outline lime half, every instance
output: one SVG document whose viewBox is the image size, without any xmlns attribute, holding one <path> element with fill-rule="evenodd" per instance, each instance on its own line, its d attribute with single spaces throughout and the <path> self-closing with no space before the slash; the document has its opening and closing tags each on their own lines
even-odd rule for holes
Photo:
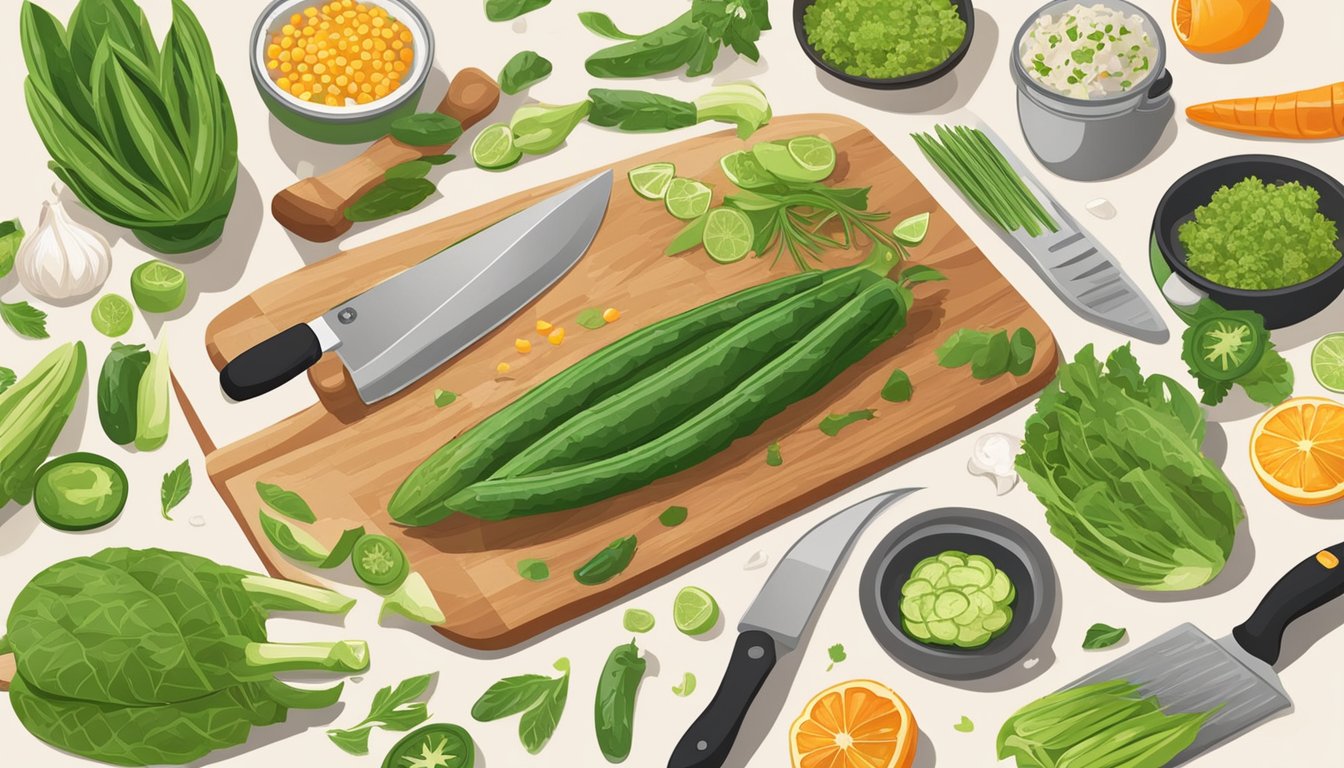
<svg viewBox="0 0 1344 768">
<path fill-rule="evenodd" d="M 717 623 L 720 613 L 719 606 L 711 595 L 699 587 L 685 587 L 674 598 L 673 613 L 674 623 L 678 630 L 690 636 L 701 635 L 711 630 Z"/>
<path fill-rule="evenodd" d="M 893 232 L 893 236 L 900 242 L 909 246 L 916 246 L 922 243 L 928 232 L 930 217 L 930 213 L 926 212 L 907 218 L 897 225 Z"/>
<path fill-rule="evenodd" d="M 95 304 L 92 310 L 91 317 L 92 324 L 97 331 L 109 337 L 115 338 L 121 336 L 129 330 L 133 321 L 133 310 L 129 301 L 120 295 L 114 294 L 107 294 L 99 299 Z"/>
<path fill-rule="evenodd" d="M 134 268 L 131 277 L 131 293 L 136 305 L 143 311 L 153 313 L 163 313 L 172 311 L 180 307 L 186 297 L 187 279 L 183 271 L 162 261 L 152 260 Z"/>
<path fill-rule="evenodd" d="M 749 218 L 736 208 L 721 207 L 710 211 L 706 219 L 702 238 L 706 251 L 714 261 L 724 264 L 737 262 L 744 258 L 750 250 L 754 236 L 754 229 Z"/>
<path fill-rule="evenodd" d="M 816 136 L 800 136 L 787 141 L 787 148 L 792 158 L 803 168 L 810 173 L 818 175 L 824 178 L 828 176 L 833 172 L 836 162 L 836 153 L 833 145 L 828 141 Z"/>
<path fill-rule="evenodd" d="M 623 616 L 623 625 L 624 629 L 630 632 L 643 633 L 650 631 L 655 625 L 655 617 L 651 612 L 641 609 L 633 608 L 626 610 Z"/>
<path fill-rule="evenodd" d="M 1313 348 L 1311 356 L 1311 368 L 1314 376 L 1323 387 L 1334 392 L 1344 392 L 1344 333 L 1336 332 L 1327 335 L 1320 339 Z"/>
<path fill-rule="evenodd" d="M 649 200 L 663 200 L 675 175 L 675 165 L 668 162 L 657 162 L 638 167 L 629 171 L 628 178 L 631 186 L 638 195 Z"/>
<path fill-rule="evenodd" d="M 470 150 L 473 161 L 478 167 L 489 170 L 502 170 L 517 164 L 523 153 L 514 144 L 512 132 L 508 124 L 498 123 L 484 128 L 473 142 Z"/>
<path fill-rule="evenodd" d="M 721 167 L 725 174 L 732 183 L 744 190 L 754 190 L 772 186 L 778 183 L 778 179 L 767 172 L 750 152 L 744 151 L 737 151 L 723 157 L 720 162 Z"/>
<path fill-rule="evenodd" d="M 691 179 L 676 177 L 669 182 L 664 199 L 667 211 L 673 216 L 682 220 L 692 220 L 706 213 L 710 207 L 712 192 L 709 187 L 701 182 Z"/>
</svg>

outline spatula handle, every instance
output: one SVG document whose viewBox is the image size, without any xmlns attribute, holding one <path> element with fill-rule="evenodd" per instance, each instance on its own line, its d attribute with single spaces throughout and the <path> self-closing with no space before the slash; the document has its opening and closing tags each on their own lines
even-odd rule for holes
<svg viewBox="0 0 1344 768">
<path fill-rule="evenodd" d="M 1272 587 L 1248 620 L 1233 630 L 1233 636 L 1240 645 L 1251 654 L 1271 665 L 1275 664 L 1279 658 L 1283 634 L 1294 620 L 1344 594 L 1344 542 L 1320 551 L 1293 568 Z"/>
</svg>

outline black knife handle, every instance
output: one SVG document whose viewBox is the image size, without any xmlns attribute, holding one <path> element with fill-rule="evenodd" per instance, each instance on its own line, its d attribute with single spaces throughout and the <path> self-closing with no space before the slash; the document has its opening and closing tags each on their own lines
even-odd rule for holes
<svg viewBox="0 0 1344 768">
<path fill-rule="evenodd" d="M 248 349 L 224 366 L 220 373 L 220 384 L 225 394 L 236 401 L 244 401 L 272 391 L 307 370 L 322 357 L 323 351 L 317 335 L 307 324 L 298 324 Z"/>
<path fill-rule="evenodd" d="M 727 760 L 736 737 L 753 701 L 776 663 L 777 655 L 775 642 L 767 632 L 749 629 L 739 635 L 719 689 L 704 711 L 690 727 L 674 750 L 667 768 L 720 768 Z"/>
<path fill-rule="evenodd" d="M 1269 664 L 1274 665 L 1279 658 L 1283 634 L 1294 620 L 1344 594 L 1344 542 L 1319 552 L 1299 563 L 1272 587 L 1246 622 L 1233 629 L 1233 637 L 1246 651 Z"/>
</svg>

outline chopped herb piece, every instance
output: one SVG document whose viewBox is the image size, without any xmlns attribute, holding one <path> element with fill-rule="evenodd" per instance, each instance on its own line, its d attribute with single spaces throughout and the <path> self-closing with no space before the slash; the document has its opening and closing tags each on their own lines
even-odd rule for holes
<svg viewBox="0 0 1344 768">
<path fill-rule="evenodd" d="M 457 394 L 453 392 L 440 389 L 436 389 L 434 397 L 434 402 L 437 407 L 442 408 L 454 402 L 457 398 Z"/>
<path fill-rule="evenodd" d="M 1103 649 L 1114 645 L 1122 640 L 1126 634 L 1126 629 L 1114 627 L 1101 623 L 1095 623 L 1087 630 L 1082 648 L 1089 650 Z"/>
<path fill-rule="evenodd" d="M 830 414 L 821 421 L 819 428 L 826 436 L 834 437 L 838 435 L 841 430 L 850 425 L 858 422 L 876 419 L 876 412 L 871 409 L 865 409 L 843 414 Z"/>
<path fill-rule="evenodd" d="M 579 312 L 576 318 L 576 323 L 582 327 L 591 330 L 599 329 L 605 326 L 608 322 L 604 316 L 603 310 L 597 307 L 589 307 Z"/>
<path fill-rule="evenodd" d="M 779 442 L 774 442 L 767 447 L 766 458 L 766 465 L 774 467 L 781 466 L 783 463 L 781 448 Z"/>
<path fill-rule="evenodd" d="M 881 393 L 881 397 L 885 400 L 896 403 L 910 401 L 913 390 L 911 382 L 907 374 L 902 369 L 896 369 L 891 374 Z"/>
<path fill-rule="evenodd" d="M 517 563 L 517 569 L 520 575 L 525 579 L 535 582 L 545 581 L 549 578 L 550 574 L 549 568 L 546 562 L 540 559 L 534 559 L 530 558 L 521 560 Z"/>
<path fill-rule="evenodd" d="M 161 485 L 161 514 L 166 519 L 171 520 L 169 512 L 183 501 L 191 490 L 192 484 L 192 476 L 189 462 L 185 460 L 171 471 L 164 475 Z"/>
<path fill-rule="evenodd" d="M 659 522 L 666 527 L 675 527 L 683 523 L 688 518 L 688 508 L 681 506 L 671 506 L 659 515 Z"/>
<path fill-rule="evenodd" d="M 847 655 L 843 644 L 835 644 L 827 648 L 828 655 L 830 662 L 826 671 L 830 671 L 834 668 L 835 664 L 841 663 L 847 659 Z"/>
<path fill-rule="evenodd" d="M 962 716 L 960 722 L 953 726 L 954 730 L 963 733 L 970 733 L 974 731 L 974 723 L 968 716 Z"/>
</svg>

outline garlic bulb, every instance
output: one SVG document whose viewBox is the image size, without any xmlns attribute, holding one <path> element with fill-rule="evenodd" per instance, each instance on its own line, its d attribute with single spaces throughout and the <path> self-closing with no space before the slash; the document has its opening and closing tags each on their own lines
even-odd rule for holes
<svg viewBox="0 0 1344 768">
<path fill-rule="evenodd" d="M 988 433 L 978 438 L 972 449 L 972 455 L 968 462 L 968 471 L 974 475 L 988 477 L 994 480 L 998 496 L 1006 494 L 1017 484 L 1019 477 L 1013 465 L 1020 441 L 1007 434 L 999 433 Z"/>
<path fill-rule="evenodd" d="M 23 287 L 33 295 L 48 300 L 64 300 L 88 295 L 98 290 L 107 279 L 111 268 L 110 245 L 102 235 L 72 220 L 57 197 L 51 201 L 44 202 L 38 228 L 25 238 L 15 259 L 15 271 Z"/>
</svg>

